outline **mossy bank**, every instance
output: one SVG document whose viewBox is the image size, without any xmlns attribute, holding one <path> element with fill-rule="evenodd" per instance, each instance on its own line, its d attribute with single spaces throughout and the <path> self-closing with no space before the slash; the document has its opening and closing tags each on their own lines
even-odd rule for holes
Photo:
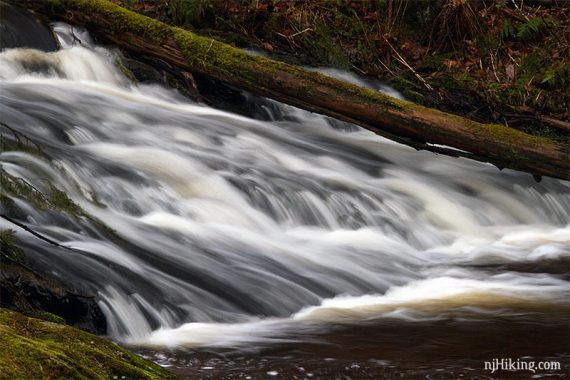
<svg viewBox="0 0 570 380">
<path fill-rule="evenodd" d="M 161 367 L 136 355 L 117 345 L 104 339 L 69 326 L 51 321 L 31 318 L 6 309 L 0 309 L 0 345 L 4 348 L 0 354 L 0 378 L 5 379 L 107 379 L 171 379 L 175 376 Z"/>
</svg>

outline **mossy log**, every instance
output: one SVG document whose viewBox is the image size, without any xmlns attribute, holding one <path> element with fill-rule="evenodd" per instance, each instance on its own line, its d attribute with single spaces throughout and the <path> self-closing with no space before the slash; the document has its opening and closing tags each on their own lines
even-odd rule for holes
<svg viewBox="0 0 570 380">
<path fill-rule="evenodd" d="M 395 99 L 330 77 L 266 58 L 252 55 L 210 38 L 199 36 L 187 30 L 170 26 L 154 19 L 127 10 L 107 0 L 7 0 L 13 4 L 31 9 L 52 19 L 57 19 L 86 27 L 101 40 L 137 54 L 159 60 L 184 70 L 207 75 L 242 89 L 311 111 L 327 115 L 345 121 L 354 123 L 390 139 L 416 148 L 458 157 L 465 157 L 494 164 L 499 167 L 524 171 L 536 175 L 570 179 L 570 151 L 568 142 L 530 135 L 500 124 L 485 124 L 408 102 Z"/>
</svg>

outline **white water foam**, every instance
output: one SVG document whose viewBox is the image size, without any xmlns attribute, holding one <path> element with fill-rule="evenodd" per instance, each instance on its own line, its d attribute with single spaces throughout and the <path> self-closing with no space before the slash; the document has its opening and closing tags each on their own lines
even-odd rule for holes
<svg viewBox="0 0 570 380">
<path fill-rule="evenodd" d="M 305 335 L 326 331 L 326 326 L 332 323 L 345 323 L 354 324 L 371 323 L 382 324 L 382 319 L 395 318 L 416 321 L 443 319 L 460 316 L 462 310 L 467 309 L 471 312 L 485 313 L 501 304 L 506 307 L 499 314 L 504 316 L 524 310 L 530 305 L 542 305 L 557 306 L 561 311 L 568 308 L 567 302 L 570 295 L 570 289 L 566 281 L 553 279 L 543 276 L 532 279 L 523 279 L 511 274 L 503 274 L 486 281 L 448 277 L 443 277 L 413 282 L 405 286 L 389 289 L 384 295 L 340 296 L 323 300 L 320 305 L 305 308 L 289 318 L 260 320 L 254 319 L 248 322 L 231 324 L 223 323 L 188 323 L 173 329 L 158 329 L 140 341 L 135 340 L 130 343 L 154 346 L 215 347 L 229 347 L 236 348 L 253 344 L 279 343 L 298 340 Z"/>
</svg>

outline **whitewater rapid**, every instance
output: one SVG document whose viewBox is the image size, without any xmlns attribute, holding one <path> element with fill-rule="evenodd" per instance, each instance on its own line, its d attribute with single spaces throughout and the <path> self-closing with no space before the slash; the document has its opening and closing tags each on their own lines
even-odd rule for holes
<svg viewBox="0 0 570 380">
<path fill-rule="evenodd" d="M 545 178 L 537 184 L 530 175 L 507 170 L 500 172 L 494 166 L 422 152 L 389 141 L 360 128 L 268 100 L 263 120 L 256 120 L 192 102 L 169 88 L 134 84 L 116 67 L 117 53 L 94 45 L 85 32 L 60 24 L 54 26 L 64 49 L 51 53 L 15 48 L 0 53 L 0 121 L 38 142 L 51 159 L 19 151 L 3 151 L 0 155 L 1 168 L 41 189 L 49 182 L 65 192 L 87 212 L 113 230 L 123 241 L 117 242 L 89 223 L 81 224 L 39 211 L 20 199 L 13 199 L 26 216 L 22 221 L 74 251 L 65 253 L 3 220 L 0 227 L 16 229 L 32 258 L 59 277 L 97 292 L 112 339 L 144 346 L 228 347 L 308 340 L 314 334 L 341 324 L 378 324 L 387 318 L 408 321 L 519 315 L 550 311 L 567 313 L 570 294 L 567 272 L 552 269 L 552 263 L 565 267 L 570 257 L 570 191 L 568 182 Z M 400 97 L 392 88 L 351 77 L 357 83 Z M 329 75 L 346 76 L 351 74 L 328 71 Z"/>
</svg>

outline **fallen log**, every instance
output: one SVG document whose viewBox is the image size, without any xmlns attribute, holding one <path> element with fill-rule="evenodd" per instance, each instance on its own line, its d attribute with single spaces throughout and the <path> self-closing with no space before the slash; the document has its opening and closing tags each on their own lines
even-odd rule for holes
<svg viewBox="0 0 570 380">
<path fill-rule="evenodd" d="M 28 8 L 52 19 L 57 19 L 86 27 L 101 40 L 137 54 L 160 60 L 183 70 L 207 75 L 239 88 L 311 111 L 319 113 L 359 125 L 389 139 L 414 147 L 457 157 L 465 157 L 494 164 L 500 168 L 508 168 L 524 171 L 537 176 L 548 176 L 570 180 L 570 147 L 567 139 L 563 141 L 530 135 L 518 130 L 499 124 L 484 124 L 405 101 L 401 101 L 327 76 L 263 57 L 252 55 L 223 43 L 127 10 L 107 0 L 7 0 L 15 5 Z"/>
</svg>

